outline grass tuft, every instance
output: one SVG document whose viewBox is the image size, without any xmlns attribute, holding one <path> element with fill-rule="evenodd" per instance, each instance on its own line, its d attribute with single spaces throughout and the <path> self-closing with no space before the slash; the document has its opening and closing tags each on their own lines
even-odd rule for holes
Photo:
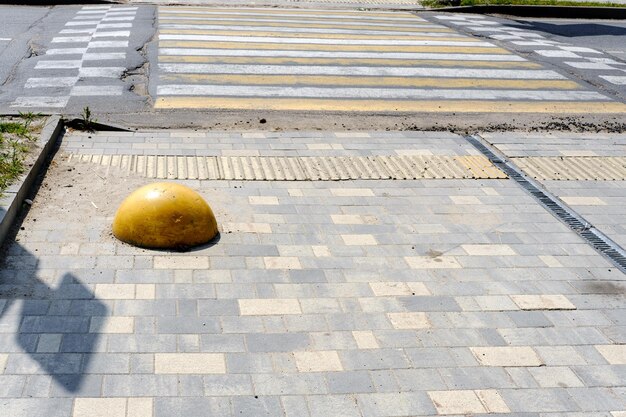
<svg viewBox="0 0 626 417">
<path fill-rule="evenodd" d="M 29 114 L 28 116 L 21 116 L 21 118 L 5 120 L 0 120 L 0 197 L 5 189 L 24 172 L 24 161 L 27 154 L 33 146 L 35 140 L 32 134 L 41 128 L 35 121 L 42 116 Z"/>
</svg>

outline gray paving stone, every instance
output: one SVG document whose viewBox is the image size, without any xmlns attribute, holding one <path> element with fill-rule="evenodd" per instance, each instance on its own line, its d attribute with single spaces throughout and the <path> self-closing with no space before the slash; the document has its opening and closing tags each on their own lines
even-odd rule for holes
<svg viewBox="0 0 626 417">
<path fill-rule="evenodd" d="M 376 392 L 369 373 L 365 371 L 354 371 L 352 372 L 331 372 L 326 374 L 326 380 L 331 394 L 344 394 L 359 393 Z"/>
<path fill-rule="evenodd" d="M 263 334 L 259 333 L 255 334 L 246 334 L 246 342 L 249 352 L 284 352 L 302 350 L 307 350 L 311 343 L 308 334 L 304 333 Z"/>
<path fill-rule="evenodd" d="M 241 396 L 239 397 L 234 397 L 231 399 L 233 410 L 233 415 L 238 416 L 254 417 L 267 416 L 283 416 L 284 414 L 279 398 L 280 397 L 274 396 L 271 397 L 267 396 L 258 397 L 260 396 Z"/>
<path fill-rule="evenodd" d="M 414 393 L 387 393 L 361 394 L 357 395 L 360 409 L 364 417 L 375 416 L 391 416 L 422 415 L 430 415 L 437 414 L 431 402 L 425 392 L 416 392 Z"/>
<path fill-rule="evenodd" d="M 228 398 L 222 397 L 214 397 L 210 398 L 198 397 L 184 397 L 173 398 L 161 397 L 154 400 L 154 417 L 193 417 L 218 416 L 231 416 L 231 406 Z"/>
</svg>

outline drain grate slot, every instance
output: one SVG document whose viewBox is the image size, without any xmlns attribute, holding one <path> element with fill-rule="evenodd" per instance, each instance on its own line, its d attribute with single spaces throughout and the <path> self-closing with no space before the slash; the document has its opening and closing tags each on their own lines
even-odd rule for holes
<svg viewBox="0 0 626 417">
<path fill-rule="evenodd" d="M 478 138 L 474 136 L 465 136 L 465 139 L 490 160 L 493 165 L 501 170 L 511 179 L 515 181 L 530 194 L 534 197 L 550 212 L 574 231 L 599 253 L 612 262 L 617 268 L 626 274 L 626 251 L 614 241 L 600 231 L 560 200 L 538 186 L 534 181 L 527 178 L 511 163 L 497 155 Z"/>
</svg>

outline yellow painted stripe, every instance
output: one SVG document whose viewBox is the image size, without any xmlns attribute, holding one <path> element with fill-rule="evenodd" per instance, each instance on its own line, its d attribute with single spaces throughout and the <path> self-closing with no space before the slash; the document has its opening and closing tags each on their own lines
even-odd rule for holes
<svg viewBox="0 0 626 417">
<path fill-rule="evenodd" d="M 287 64 L 320 65 L 352 66 L 365 65 L 388 66 L 429 66 L 452 67 L 491 68 L 543 68 L 539 64 L 528 62 L 483 61 L 441 60 L 421 60 L 362 58 L 351 59 L 339 58 L 307 58 L 285 57 L 231 57 L 209 56 L 171 56 L 159 56 L 159 62 L 205 63 L 226 64 L 265 64 L 272 65 Z"/>
<path fill-rule="evenodd" d="M 314 33 L 275 32 L 243 31 L 217 30 L 180 29 L 160 29 L 158 33 L 165 34 L 183 34 L 223 36 L 244 36 L 267 37 L 307 38 L 320 39 L 341 39 L 364 40 L 428 40 L 437 41 L 470 42 L 476 42 L 477 40 L 473 38 L 465 36 L 436 37 L 420 35 L 366 35 L 344 34 Z"/>
<path fill-rule="evenodd" d="M 510 51 L 496 47 L 484 47 L 428 46 L 404 46 L 382 45 L 339 45 L 317 44 L 297 44 L 263 43 L 225 42 L 193 41 L 159 41 L 159 47 L 182 48 L 230 49 L 246 49 L 252 47 L 253 49 L 276 50 L 305 50 L 328 51 L 357 51 L 361 52 L 370 51 L 395 52 L 419 52 L 442 53 L 504 54 L 512 55 Z"/>
<path fill-rule="evenodd" d="M 325 9 L 303 9 L 299 10 L 293 9 L 289 9 L 245 8 L 219 8 L 197 7 L 180 7 L 159 7 L 159 10 L 164 10 L 177 12 L 190 11 L 207 11 L 214 12 L 235 13 L 238 11 L 260 13 L 268 15 L 279 14 L 291 14 L 296 15 L 319 14 L 345 16 L 357 16 L 380 17 L 392 17 L 413 18 L 418 20 L 424 20 L 413 14 L 405 12 L 380 13 L 367 11 L 353 11 Z"/>
<path fill-rule="evenodd" d="M 444 27 L 432 28 L 428 27 L 422 28 L 417 27 L 413 28 L 399 27 L 395 28 L 391 26 L 367 26 L 355 24 L 343 25 L 323 24 L 301 23 L 269 22 L 251 22 L 232 20 L 209 20 L 205 19 L 199 20 L 182 20 L 160 19 L 159 24 L 200 25 L 239 26 L 262 27 L 277 27 L 300 28 L 327 29 L 364 30 L 372 30 L 391 33 L 398 32 L 413 32 L 417 33 L 422 32 L 455 32 L 452 30 Z"/>
<path fill-rule="evenodd" d="M 561 90 L 576 90 L 581 89 L 581 85 L 569 80 L 517 80 L 495 79 L 451 78 L 432 78 L 386 77 L 374 77 L 307 75 L 240 75 L 218 74 L 177 74 L 175 75 L 159 75 L 160 81 L 166 81 L 172 83 L 196 83 L 211 84 L 274 85 L 307 85 L 328 86 L 337 85 L 354 87 L 359 86 L 388 87 L 426 87 L 449 88 L 479 88 L 502 89 L 516 89 L 533 90 L 538 89 Z"/>
<path fill-rule="evenodd" d="M 160 20 L 175 17 L 180 17 L 195 18 L 199 20 L 212 19 L 218 18 L 223 19 L 225 18 L 234 20 L 243 19 L 253 19 L 261 21 L 268 20 L 287 19 L 318 20 L 322 19 L 332 22 L 342 22 L 351 21 L 343 16 L 338 17 L 322 16 L 326 13 L 311 13 L 305 14 L 299 17 L 299 15 L 281 16 L 284 14 L 272 15 L 244 15 L 235 12 L 231 11 L 218 14 L 214 13 L 201 14 L 195 13 L 161 13 L 159 16 Z M 400 16 L 386 16 L 373 19 L 363 19 L 359 20 L 360 17 L 372 17 L 368 16 L 355 15 L 354 22 L 390 23 L 399 22 L 388 17 L 396 18 Z M 416 19 L 415 16 L 406 17 L 407 21 L 401 21 L 401 24 L 430 25 L 430 26 L 438 24 L 421 19 Z M 321 16 L 316 17 L 315 15 Z"/>
<path fill-rule="evenodd" d="M 187 108 L 248 110 L 315 111 L 366 112 L 413 112 L 436 113 L 526 113 L 574 114 L 605 113 L 626 113 L 626 104 L 614 102 L 533 102 L 481 101 L 398 101 L 372 100 L 295 99 L 248 98 L 198 97 L 158 97 L 154 107 L 158 109 L 180 109 Z"/>
</svg>

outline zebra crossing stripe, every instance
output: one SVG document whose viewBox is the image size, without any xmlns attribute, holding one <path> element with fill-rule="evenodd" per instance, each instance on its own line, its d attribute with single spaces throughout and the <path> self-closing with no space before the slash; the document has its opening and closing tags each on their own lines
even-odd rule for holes
<svg viewBox="0 0 626 417">
<path fill-rule="evenodd" d="M 572 90 L 583 89 L 580 85 L 570 80 L 525 80 L 464 78 L 400 77 L 369 77 L 347 76 L 307 75 L 250 75 L 220 74 L 168 74 L 164 73 L 160 75 L 160 80 L 174 83 L 183 82 L 191 85 L 202 84 L 211 84 L 234 85 L 240 84 L 251 85 L 311 85 L 334 86 L 338 85 L 353 86 L 396 87 L 427 87 L 450 88 L 474 88 L 531 89 Z"/>
<path fill-rule="evenodd" d="M 136 7 L 119 8 L 111 6 L 92 7 L 84 6 L 76 14 L 72 20 L 65 23 L 59 34 L 51 39 L 51 43 L 61 47 L 48 49 L 45 55 L 39 59 L 34 68 L 36 70 L 43 70 L 42 75 L 47 73 L 66 74 L 62 75 L 34 77 L 28 78 L 24 86 L 24 95 L 16 98 L 10 107 L 41 108 L 65 108 L 72 97 L 91 96 L 121 96 L 125 87 L 121 84 L 104 84 L 100 82 L 96 85 L 91 84 L 97 79 L 113 80 L 119 78 L 126 68 L 118 66 L 102 66 L 97 64 L 125 60 L 130 32 L 131 27 L 137 11 Z M 33 91 L 47 91 L 49 95 L 30 96 Z M 110 20 L 122 20 L 122 23 L 102 23 Z M 124 48 L 123 51 L 109 50 L 114 48 Z M 74 47 L 62 47 L 66 44 Z"/>
<path fill-rule="evenodd" d="M 505 54 L 488 54 L 484 55 L 470 54 L 423 53 L 383 52 L 378 53 L 370 52 L 343 52 L 321 51 L 277 50 L 233 49 L 174 48 L 162 48 L 158 50 L 160 55 L 179 56 L 207 56 L 216 57 L 220 56 L 235 57 L 282 57 L 317 58 L 365 58 L 388 59 L 411 59 L 434 60 L 448 60 L 471 61 L 475 60 L 521 62 L 527 62 L 527 60 L 517 55 Z"/>
<path fill-rule="evenodd" d="M 626 107 L 559 74 L 483 39 L 469 37 L 457 31 L 407 13 L 378 13 L 356 11 L 231 8 L 175 8 L 159 7 L 158 85 L 155 109 L 185 108 L 304 111 L 445 112 L 565 113 L 622 112 Z M 521 29 L 514 36 L 526 34 Z"/>
<path fill-rule="evenodd" d="M 564 79 L 562 75 L 550 70 L 517 70 L 495 69 L 483 69 L 420 67 L 407 68 L 399 67 L 382 67 L 354 66 L 346 67 L 279 65 L 236 65 L 192 64 L 171 64 L 163 63 L 158 66 L 163 71 L 173 73 L 200 73 L 231 74 L 264 74 L 307 75 L 324 74 L 328 75 L 387 76 L 415 76 L 438 77 L 462 77 L 516 79 Z"/>
<path fill-rule="evenodd" d="M 385 64 L 389 64 L 389 59 L 361 58 L 344 58 L 340 59 L 330 58 L 268 57 L 227 57 L 205 56 L 159 56 L 160 63 L 201 63 L 224 64 L 252 64 L 275 65 L 324 65 L 347 66 L 365 66 Z M 529 68 L 538 69 L 543 68 L 539 64 L 531 62 L 519 62 L 474 60 L 470 61 L 423 59 L 394 59 L 392 62 L 395 67 L 429 66 L 448 67 L 486 68 L 513 69 Z"/>
<path fill-rule="evenodd" d="M 157 94 L 172 96 L 200 96 L 209 94 L 219 96 L 264 97 L 281 98 L 285 97 L 302 98 L 336 98 L 417 100 L 421 99 L 490 100 L 542 100 L 549 101 L 598 100 L 602 101 L 610 99 L 594 91 L 503 90 L 471 89 L 406 89 L 398 88 L 392 89 L 370 88 L 304 87 L 269 86 L 250 86 L 246 85 L 234 86 L 212 85 L 167 85 L 158 87 Z"/>
<path fill-rule="evenodd" d="M 241 97 L 233 98 L 214 96 L 190 97 L 162 96 L 157 98 L 154 108 L 161 109 L 225 109 L 254 110 L 258 109 L 282 111 L 329 111 L 352 112 L 409 112 L 432 113 L 514 113 L 587 114 L 622 113 L 626 111 L 626 104 L 608 101 L 578 101 L 568 102 L 538 101 L 532 102 L 524 101 L 444 100 L 364 100 L 310 99 L 304 100 L 299 98 L 281 99 Z"/>
</svg>

